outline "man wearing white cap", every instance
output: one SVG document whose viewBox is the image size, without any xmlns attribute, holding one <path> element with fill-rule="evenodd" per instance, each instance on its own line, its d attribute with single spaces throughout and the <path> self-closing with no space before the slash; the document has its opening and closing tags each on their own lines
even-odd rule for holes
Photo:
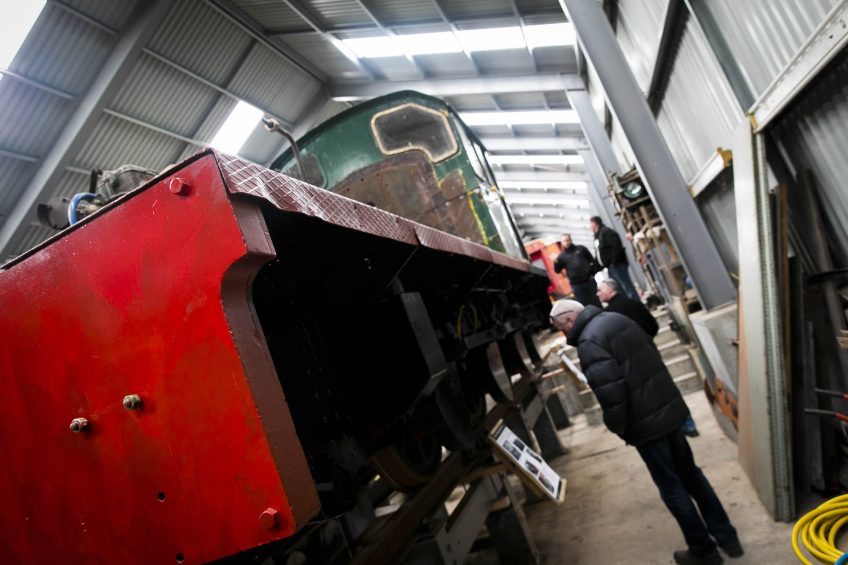
<svg viewBox="0 0 848 565">
<path fill-rule="evenodd" d="M 608 429 L 635 447 L 646 464 L 665 504 L 678 522 L 689 549 L 674 552 L 674 561 L 681 565 L 717 565 L 724 562 L 715 545 L 719 546 L 731 557 L 742 556 L 743 550 L 736 532 L 712 487 L 697 465 L 681 427 L 689 414 L 689 410 L 649 336 L 632 320 L 622 315 L 570 300 L 558 300 L 550 312 L 551 323 L 566 334 L 569 344 L 577 348 L 582 370 L 602 409 L 604 422 Z"/>
</svg>

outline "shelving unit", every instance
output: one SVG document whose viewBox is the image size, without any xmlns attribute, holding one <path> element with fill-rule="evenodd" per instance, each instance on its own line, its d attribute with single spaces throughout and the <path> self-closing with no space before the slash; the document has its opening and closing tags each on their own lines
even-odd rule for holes
<svg viewBox="0 0 848 565">
<path fill-rule="evenodd" d="M 633 242 L 634 252 L 655 291 L 669 303 L 675 298 L 679 298 L 690 312 L 699 309 L 700 306 L 696 292 L 685 284 L 686 271 L 654 204 L 647 193 L 634 199 L 626 197 L 621 186 L 634 182 L 642 184 L 638 173 L 634 168 L 619 177 L 612 177 L 608 188 L 624 227 Z"/>
</svg>

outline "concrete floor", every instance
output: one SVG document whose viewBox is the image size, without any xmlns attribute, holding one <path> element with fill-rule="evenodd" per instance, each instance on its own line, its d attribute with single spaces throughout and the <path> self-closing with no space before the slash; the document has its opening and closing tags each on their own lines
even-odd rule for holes
<svg viewBox="0 0 848 565">
<path fill-rule="evenodd" d="M 658 492 L 637 452 L 602 426 L 588 427 L 582 414 L 570 428 L 559 433 L 571 452 L 551 463 L 568 481 L 565 503 L 559 507 L 545 501 L 524 507 L 544 564 L 673 564 L 672 554 L 675 549 L 685 549 L 685 544 L 678 526 L 659 498 Z M 791 547 L 791 524 L 777 523 L 770 518 L 736 459 L 736 446 L 720 429 L 702 391 L 685 396 L 702 436 L 690 440 L 696 459 L 717 492 L 740 535 L 746 555 L 738 559 L 724 558 L 727 564 L 794 563 Z"/>
</svg>

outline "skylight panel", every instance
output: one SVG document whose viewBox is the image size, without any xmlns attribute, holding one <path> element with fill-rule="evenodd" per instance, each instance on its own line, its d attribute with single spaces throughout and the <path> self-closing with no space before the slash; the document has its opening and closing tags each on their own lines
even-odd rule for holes
<svg viewBox="0 0 848 565">
<path fill-rule="evenodd" d="M 568 189 L 575 190 L 585 190 L 587 187 L 587 183 L 580 181 L 501 181 L 496 184 L 502 189 L 548 190 L 548 189 L 557 190 L 564 190 Z"/>
<path fill-rule="evenodd" d="M 42 10 L 45 4 L 45 0 L 16 1 L 4 2 L 3 16 L 0 20 L 0 68 L 7 69 L 11 64 Z"/>
<path fill-rule="evenodd" d="M 567 124 L 580 123 L 576 112 L 572 110 L 543 110 L 539 111 L 515 111 L 493 112 L 464 112 L 459 115 L 465 123 L 470 126 L 503 125 L 540 124 L 562 123 Z"/>
<path fill-rule="evenodd" d="M 543 47 L 560 46 L 570 46 L 575 44 L 576 39 L 572 24 L 568 23 L 558 23 L 554 24 L 547 24 L 528 26 L 524 27 L 524 32 L 528 46 L 532 49 Z"/>
<path fill-rule="evenodd" d="M 212 140 L 210 146 L 225 153 L 238 154 L 252 132 L 260 122 L 263 114 L 261 110 L 243 101 L 239 101 Z"/>
<path fill-rule="evenodd" d="M 491 164 L 505 165 L 514 164 L 524 164 L 528 165 L 543 164 L 572 165 L 584 163 L 582 157 L 578 155 L 488 155 L 487 158 Z"/>
<path fill-rule="evenodd" d="M 575 36 L 570 23 L 525 26 L 523 30 L 518 26 L 464 30 L 454 32 L 437 32 L 413 34 L 383 35 L 368 37 L 341 39 L 341 45 L 361 59 L 410 56 L 450 53 L 494 51 L 510 49 L 521 49 L 551 46 L 566 46 L 575 44 Z"/>
</svg>

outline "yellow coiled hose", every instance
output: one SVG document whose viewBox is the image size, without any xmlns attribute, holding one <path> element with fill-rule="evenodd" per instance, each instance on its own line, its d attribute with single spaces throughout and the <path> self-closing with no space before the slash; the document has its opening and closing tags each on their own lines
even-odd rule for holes
<svg viewBox="0 0 848 565">
<path fill-rule="evenodd" d="M 841 495 L 827 501 L 805 515 L 797 521 L 793 529 L 793 549 L 798 559 L 806 565 L 814 565 L 803 553 L 800 547 L 801 542 L 810 555 L 822 563 L 844 565 L 848 563 L 848 554 L 836 548 L 835 544 L 839 531 L 848 521 L 848 495 Z"/>
</svg>

